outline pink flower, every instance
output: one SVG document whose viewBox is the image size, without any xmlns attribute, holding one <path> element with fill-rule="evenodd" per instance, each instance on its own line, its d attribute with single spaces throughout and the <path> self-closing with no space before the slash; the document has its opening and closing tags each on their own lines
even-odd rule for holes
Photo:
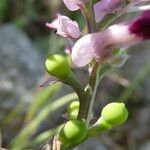
<svg viewBox="0 0 150 150">
<path fill-rule="evenodd" d="M 140 16 L 136 19 L 127 23 L 125 23 L 113 25 L 109 27 L 105 30 L 101 32 L 93 33 L 86 35 L 78 40 L 75 44 L 72 50 L 72 60 L 75 65 L 79 67 L 82 67 L 86 65 L 91 62 L 94 58 L 99 59 L 100 59 L 106 56 L 109 51 L 114 47 L 127 47 L 132 45 L 136 43 L 146 39 L 150 39 L 150 11 L 146 11 Z"/>
<path fill-rule="evenodd" d="M 82 0 L 63 0 L 63 1 L 68 9 L 72 11 L 76 11 L 76 10 L 80 9 L 81 5 L 85 2 Z"/>
<path fill-rule="evenodd" d="M 55 33 L 63 37 L 74 38 L 79 38 L 80 36 L 80 30 L 76 21 L 72 21 L 71 19 L 66 16 L 65 16 L 58 14 L 56 19 L 52 21 L 54 22 L 50 23 L 46 23 L 46 26 L 50 28 L 55 29 L 58 31 Z"/>
<path fill-rule="evenodd" d="M 98 2 L 94 5 L 94 8 L 95 18 L 96 22 L 98 22 L 102 20 L 102 19 L 107 13 L 111 13 L 116 11 L 122 8 L 120 7 L 124 4 L 125 4 L 126 1 L 124 0 L 102 0 Z"/>
</svg>

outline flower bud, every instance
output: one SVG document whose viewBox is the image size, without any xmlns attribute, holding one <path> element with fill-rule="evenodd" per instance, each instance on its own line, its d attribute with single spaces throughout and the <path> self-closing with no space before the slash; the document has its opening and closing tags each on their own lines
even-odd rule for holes
<svg viewBox="0 0 150 150">
<path fill-rule="evenodd" d="M 56 54 L 52 55 L 49 55 L 45 62 L 46 69 L 49 74 L 60 79 L 66 79 L 69 75 L 71 71 L 70 70 L 69 63 L 67 59 L 67 58 L 62 55 Z"/>
<path fill-rule="evenodd" d="M 61 142 L 66 145 L 76 143 L 78 143 L 82 141 L 86 138 L 87 134 L 87 126 L 85 121 L 73 120 L 69 121 L 62 127 L 62 128 L 59 134 L 59 137 L 58 137 Z"/>
<path fill-rule="evenodd" d="M 63 15 L 57 14 L 57 18 L 55 19 L 50 23 L 46 23 L 46 26 L 52 29 L 55 29 L 56 30 L 56 34 L 57 34 L 63 37 L 74 38 L 79 38 L 81 33 L 80 32 L 79 26 L 78 26 L 77 22 L 72 20 L 68 17 Z"/>
<path fill-rule="evenodd" d="M 128 114 L 128 112 L 126 108 L 124 103 L 120 103 L 114 102 L 112 103 L 111 103 L 105 106 L 102 111 L 101 114 L 101 119 L 107 124 L 112 127 L 113 126 L 119 125 L 123 123 L 127 120 Z"/>
<path fill-rule="evenodd" d="M 119 125 L 125 122 L 128 116 L 128 112 L 126 108 L 124 103 L 120 103 L 114 102 L 109 104 L 104 107 L 101 113 L 101 116 L 97 121 L 88 131 L 88 137 L 90 137 L 101 133 L 110 129 L 114 126 Z"/>
<path fill-rule="evenodd" d="M 74 101 L 70 103 L 67 108 L 67 112 L 70 120 L 73 120 L 77 118 L 79 110 L 79 104 L 80 106 L 79 101 Z"/>
</svg>

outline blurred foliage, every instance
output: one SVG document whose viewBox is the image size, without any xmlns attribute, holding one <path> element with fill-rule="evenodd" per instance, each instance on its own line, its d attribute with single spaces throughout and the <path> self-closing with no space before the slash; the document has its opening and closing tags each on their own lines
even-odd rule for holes
<svg viewBox="0 0 150 150">
<path fill-rule="evenodd" d="M 8 15 L 8 2 L 10 1 L 6 0 L 1 0 L 0 5 L 0 22 L 4 21 L 6 16 Z"/>
<path fill-rule="evenodd" d="M 52 113 L 56 110 L 58 109 L 65 104 L 73 100 L 77 99 L 77 95 L 75 93 L 71 93 L 71 94 L 66 95 L 63 97 L 62 97 L 47 105 L 32 119 L 19 133 L 12 141 L 11 144 L 11 148 L 14 149 L 21 149 L 27 146 L 29 142 L 30 137 L 36 132 L 39 127 L 42 122 L 46 119 L 48 115 Z M 22 143 L 21 145 L 19 144 Z M 47 137 L 47 134 L 46 135 Z"/>
<path fill-rule="evenodd" d="M 58 91 L 60 87 L 60 83 L 57 83 L 43 89 L 35 95 L 33 101 L 32 99 L 32 103 L 28 110 L 27 115 L 26 113 L 25 123 L 27 123 L 31 121 L 34 117 L 37 112 L 47 105 L 47 100 L 49 103 L 51 98 L 52 100 L 52 97 L 55 93 L 56 92 Z"/>
<path fill-rule="evenodd" d="M 51 30 L 45 26 L 46 21 L 47 22 L 51 22 L 58 12 L 64 14 L 68 14 L 69 17 L 78 22 L 81 29 L 85 28 L 84 27 L 84 19 L 80 12 L 79 11 L 75 12 L 70 12 L 66 9 L 64 9 L 65 6 L 60 4 L 63 4 L 62 1 L 58 0 L 53 1 L 49 0 L 1 0 L 0 5 L 0 20 L 1 24 L 6 23 L 13 23 L 16 27 L 21 29 L 25 31 L 32 39 L 37 47 L 39 47 L 39 48 L 44 56 L 46 56 L 48 52 L 54 53 L 55 52 L 59 51 L 63 51 L 64 39 L 62 38 L 57 38 L 57 36 L 53 34 L 54 30 Z M 63 10 L 63 12 L 59 11 L 57 12 L 58 8 L 59 6 L 59 10 Z M 57 44 L 54 44 L 56 40 L 57 40 Z"/>
<path fill-rule="evenodd" d="M 150 62 L 148 62 L 142 67 L 144 68 L 141 68 L 130 85 L 123 91 L 118 99 L 118 101 L 123 102 L 127 101 L 134 92 L 136 89 L 140 84 L 146 77 L 150 76 Z"/>
</svg>

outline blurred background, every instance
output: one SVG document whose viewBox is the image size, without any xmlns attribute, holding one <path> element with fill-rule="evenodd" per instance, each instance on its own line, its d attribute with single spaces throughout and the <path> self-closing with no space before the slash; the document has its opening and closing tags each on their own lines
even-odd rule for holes
<svg viewBox="0 0 150 150">
<path fill-rule="evenodd" d="M 77 21 L 82 31 L 84 28 L 84 20 L 79 11 L 75 12 L 69 12 L 64 5 L 61 0 L 0 0 L 0 147 L 11 149 L 37 149 L 49 140 L 51 136 L 55 134 L 59 125 L 66 121 L 65 117 L 66 107 L 67 103 L 68 103 L 76 98 L 71 89 L 65 85 L 59 83 L 46 87 L 40 87 L 49 77 L 46 73 L 44 63 L 46 56 L 50 53 L 64 53 L 65 38 L 64 39 L 55 35 L 55 32 L 49 29 L 45 25 L 46 22 L 51 22 L 55 17 L 57 12 L 64 14 Z M 103 80 L 98 90 L 94 111 L 93 122 L 100 116 L 100 112 L 103 106 L 112 101 L 124 101 L 127 105 L 129 112 L 129 119 L 125 124 L 99 136 L 92 138 L 80 145 L 77 149 L 80 150 L 150 150 L 150 67 L 150 49 L 150 40 L 130 48 L 128 53 L 131 57 L 121 69 L 117 69 L 109 74 Z M 87 83 L 88 79 L 86 70 L 80 69 L 74 71 L 80 80 L 85 84 Z M 127 20 L 136 14 L 132 14 L 132 16 L 126 15 L 122 17 Z"/>
</svg>

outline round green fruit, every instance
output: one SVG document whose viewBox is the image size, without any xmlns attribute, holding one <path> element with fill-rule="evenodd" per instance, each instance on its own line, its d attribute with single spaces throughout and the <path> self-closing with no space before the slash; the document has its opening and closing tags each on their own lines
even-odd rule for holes
<svg viewBox="0 0 150 150">
<path fill-rule="evenodd" d="M 62 143 L 68 145 L 66 144 L 78 143 L 82 141 L 86 138 L 87 134 L 88 131 L 87 126 L 85 121 L 73 120 L 71 120 L 67 122 L 62 128 L 59 134 L 59 139 Z"/>
<path fill-rule="evenodd" d="M 101 119 L 106 123 L 111 126 L 119 125 L 123 123 L 127 120 L 128 116 L 128 112 L 126 108 L 124 103 L 120 103 L 115 102 L 111 103 L 105 106 L 102 111 L 101 114 Z"/>
<path fill-rule="evenodd" d="M 62 79 L 64 79 L 68 77 L 70 73 L 70 68 L 69 63 L 67 59 L 67 58 L 62 55 L 58 54 L 53 54 L 55 55 L 49 55 L 45 62 L 46 69 L 49 74 L 55 77 Z"/>
<path fill-rule="evenodd" d="M 70 103 L 67 108 L 67 111 L 69 119 L 72 120 L 77 119 L 78 114 L 79 110 L 79 104 L 80 106 L 79 101 L 74 101 Z"/>
</svg>

